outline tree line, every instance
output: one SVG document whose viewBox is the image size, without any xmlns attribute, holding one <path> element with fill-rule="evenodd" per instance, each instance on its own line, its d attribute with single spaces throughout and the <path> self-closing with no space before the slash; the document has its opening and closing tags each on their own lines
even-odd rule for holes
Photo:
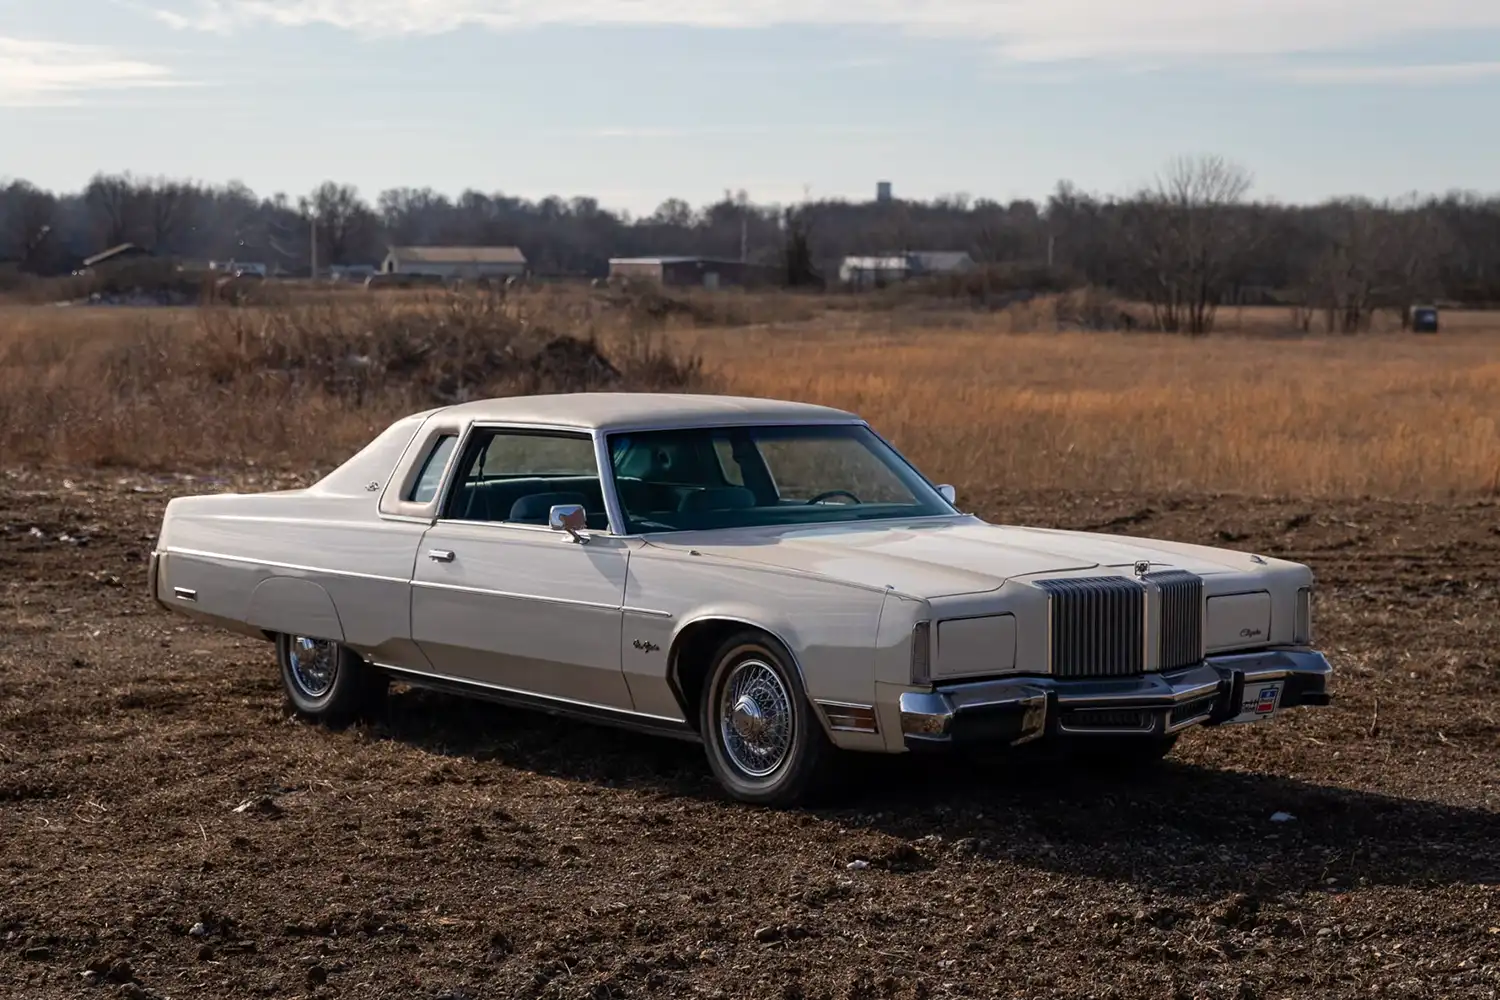
<svg viewBox="0 0 1500 1000">
<path fill-rule="evenodd" d="M 1062 181 L 1045 201 L 996 201 L 953 194 L 928 201 L 810 201 L 790 207 L 754 203 L 741 191 L 699 208 L 672 198 L 644 217 L 608 210 L 590 197 L 531 199 L 469 189 L 455 198 L 429 189 L 395 188 L 368 199 L 352 186 L 326 181 L 304 197 L 261 196 L 239 183 L 217 186 L 172 179 L 99 174 L 81 191 L 57 194 L 20 179 L 0 185 L 0 269 L 42 275 L 66 273 L 99 250 L 130 241 L 165 257 L 251 261 L 293 274 L 307 274 L 315 243 L 320 264 L 376 264 L 390 245 L 518 245 L 538 275 L 594 277 L 607 274 L 609 257 L 681 253 L 782 263 L 791 277 L 833 276 L 843 256 L 923 250 L 965 250 L 991 275 L 1026 275 L 1099 286 L 1148 303 L 1160 328 L 1200 333 L 1211 329 L 1216 308 L 1225 303 L 1285 303 L 1310 324 L 1350 333 L 1365 328 L 1373 312 L 1430 300 L 1477 304 L 1500 303 L 1500 196 L 1460 192 L 1382 201 L 1351 197 L 1298 207 L 1250 198 L 1251 174 L 1218 156 L 1173 159 L 1146 187 L 1122 196 L 1097 195 Z"/>
</svg>

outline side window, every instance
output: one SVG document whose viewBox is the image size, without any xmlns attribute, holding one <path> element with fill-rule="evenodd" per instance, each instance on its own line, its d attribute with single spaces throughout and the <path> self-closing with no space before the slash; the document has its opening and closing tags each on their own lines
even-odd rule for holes
<svg viewBox="0 0 1500 1000">
<path fill-rule="evenodd" d="M 487 438 L 470 467 L 469 474 L 484 479 L 524 476 L 593 476 L 597 474 L 597 465 L 591 438 L 583 437 L 497 432 Z"/>
<path fill-rule="evenodd" d="M 459 466 L 460 473 L 448 497 L 444 519 L 545 526 L 552 506 L 582 505 L 587 513 L 589 527 L 599 531 L 608 527 L 593 441 L 589 435 L 499 429 L 476 431 L 466 448 Z"/>
<path fill-rule="evenodd" d="M 456 435 L 443 435 L 436 442 L 424 463 L 421 472 L 410 493 L 405 499 L 411 502 L 425 504 L 433 500 L 437 494 L 445 467 L 457 441 Z"/>
</svg>

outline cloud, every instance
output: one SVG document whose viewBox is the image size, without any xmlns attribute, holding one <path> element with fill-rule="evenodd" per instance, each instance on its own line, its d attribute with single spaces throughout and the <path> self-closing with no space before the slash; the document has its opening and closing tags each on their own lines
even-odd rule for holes
<svg viewBox="0 0 1500 1000">
<path fill-rule="evenodd" d="M 169 69 L 147 62 L 126 58 L 106 48 L 0 36 L 0 106 L 31 106 L 76 103 L 82 93 L 114 89 L 170 86 L 178 83 Z"/>
<path fill-rule="evenodd" d="M 259 23 L 290 27 L 326 25 L 373 37 L 441 33 L 469 25 L 504 30 L 547 25 L 641 25 L 740 28 L 791 25 L 874 26 L 987 43 L 1012 61 L 1047 62 L 1081 59 L 1200 58 L 1318 52 L 1400 40 L 1420 32 L 1500 30 L 1500 4 L 1475 0 L 1170 0 L 836 0 L 155 0 L 159 17 L 177 27 L 227 32 Z"/>
<path fill-rule="evenodd" d="M 609 126 L 569 133 L 591 139 L 625 139 L 648 140 L 717 136 L 738 137 L 752 135 L 768 135 L 789 133 L 851 136 L 866 135 L 870 136 L 893 135 L 912 130 L 879 125 L 831 124 L 787 124 L 762 124 L 720 125 L 683 127 L 661 126 Z"/>
<path fill-rule="evenodd" d="M 1500 77 L 1500 62 L 1477 62 L 1404 65 L 1350 65 L 1298 67 L 1285 69 L 1272 74 L 1280 78 L 1302 83 L 1317 84 L 1350 84 L 1389 83 L 1415 85 L 1431 85 L 1465 82 L 1492 77 Z"/>
</svg>

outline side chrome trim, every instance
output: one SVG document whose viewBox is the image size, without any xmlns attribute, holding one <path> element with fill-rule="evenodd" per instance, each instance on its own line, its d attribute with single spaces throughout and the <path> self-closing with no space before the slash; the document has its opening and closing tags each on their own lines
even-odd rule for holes
<svg viewBox="0 0 1500 1000">
<path fill-rule="evenodd" d="M 443 589 L 511 599 L 612 610 L 656 618 L 671 619 L 675 616 L 671 612 L 645 608 L 623 607 L 619 605 L 546 597 L 426 581 L 415 581 L 405 578 L 391 577 L 239 556 L 187 548 L 169 548 L 155 555 L 170 554 L 210 559 L 274 569 L 400 584 L 431 589 Z"/>
<path fill-rule="evenodd" d="M 219 553 L 205 550 L 171 547 L 163 551 L 168 554 L 219 560 L 239 564 L 257 566 L 274 569 L 283 569 L 297 572 L 321 574 L 389 583 L 407 584 L 411 582 L 408 578 L 400 578 L 319 567 Z"/>
<path fill-rule="evenodd" d="M 690 742 L 698 742 L 699 736 L 687 721 L 531 692 L 374 662 L 373 666 L 399 680 L 412 685 L 466 697 L 473 697 L 522 708 L 656 734 L 670 736 Z"/>
<path fill-rule="evenodd" d="M 185 602 L 196 603 L 198 598 L 197 591 L 193 589 L 182 587 L 173 587 L 173 593 L 176 598 Z"/>
<path fill-rule="evenodd" d="M 626 606 L 621 608 L 624 613 L 638 616 L 670 620 L 676 616 L 671 612 L 653 609 Z"/>
<path fill-rule="evenodd" d="M 619 604 L 596 602 L 554 597 L 548 597 L 477 587 L 420 580 L 415 580 L 410 583 L 415 588 L 454 592 L 547 604 L 560 605 L 618 612 L 622 610 Z"/>
</svg>

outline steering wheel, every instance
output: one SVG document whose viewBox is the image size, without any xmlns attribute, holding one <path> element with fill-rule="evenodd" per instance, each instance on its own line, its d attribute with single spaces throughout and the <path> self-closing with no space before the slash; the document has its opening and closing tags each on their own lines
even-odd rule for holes
<svg viewBox="0 0 1500 1000">
<path fill-rule="evenodd" d="M 862 504 L 862 500 L 857 496 L 848 490 L 837 489 L 821 493 L 807 501 L 808 506 L 820 503 L 827 499 L 839 496 L 843 496 L 847 497 L 856 504 Z"/>
</svg>

